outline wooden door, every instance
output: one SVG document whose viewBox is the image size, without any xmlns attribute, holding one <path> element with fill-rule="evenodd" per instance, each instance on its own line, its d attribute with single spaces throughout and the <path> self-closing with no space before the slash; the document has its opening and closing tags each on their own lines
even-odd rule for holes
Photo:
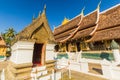
<svg viewBox="0 0 120 80">
<path fill-rule="evenodd" d="M 33 58 L 33 64 L 36 65 L 41 65 L 41 61 L 42 55 L 43 44 L 41 44 L 35 43 L 34 45 Z"/>
</svg>

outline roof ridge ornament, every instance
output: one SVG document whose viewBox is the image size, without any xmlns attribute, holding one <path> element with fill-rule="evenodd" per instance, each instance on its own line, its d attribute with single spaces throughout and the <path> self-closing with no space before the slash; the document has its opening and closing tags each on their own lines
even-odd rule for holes
<svg viewBox="0 0 120 80">
<path fill-rule="evenodd" d="M 43 13 L 46 13 L 46 5 L 45 3 Z"/>
<path fill-rule="evenodd" d="M 80 15 L 84 16 L 84 15 L 85 5 L 81 11 Z"/>
<path fill-rule="evenodd" d="M 99 4 L 98 2 L 97 10 L 101 8 L 100 7 L 102 0 L 100 0 Z"/>
<path fill-rule="evenodd" d="M 57 26 L 53 25 L 53 33 L 55 31 L 56 27 Z"/>
<path fill-rule="evenodd" d="M 72 32 L 68 37 L 63 40 L 59 41 L 63 43 L 74 36 L 77 32 L 78 31 L 80 26 L 79 26 L 81 23 L 83 19 L 84 14 L 83 13 L 83 12 L 85 8 L 85 6 L 82 10 L 80 15 L 82 15 L 81 18 L 80 23 L 79 21 L 78 26 L 75 30 L 75 31 Z"/>
<path fill-rule="evenodd" d="M 35 20 L 35 14 L 33 14 L 32 20 Z"/>
<path fill-rule="evenodd" d="M 80 25 L 82 20 L 84 16 L 85 5 L 81 11 L 80 16 L 81 14 L 81 19 L 79 23 L 77 24 Z"/>
<path fill-rule="evenodd" d="M 99 0 L 101 1 L 99 2 L 96 10 L 94 11 L 97 11 L 97 18 L 96 25 L 98 23 L 99 19 L 100 8 L 101 2 L 103 0 Z"/>
<path fill-rule="evenodd" d="M 41 13 L 41 11 L 39 11 L 38 17 L 40 17 Z"/>
</svg>

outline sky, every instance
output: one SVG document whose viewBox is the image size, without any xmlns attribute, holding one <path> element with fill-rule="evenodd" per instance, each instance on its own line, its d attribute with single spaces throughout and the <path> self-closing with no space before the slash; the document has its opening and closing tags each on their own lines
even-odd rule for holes
<svg viewBox="0 0 120 80">
<path fill-rule="evenodd" d="M 85 15 L 93 11 L 97 8 L 97 6 L 100 1 L 100 0 L 0 0 L 0 34 L 2 31 L 2 33 L 6 31 L 7 29 L 12 27 L 17 32 L 19 32 L 26 27 L 27 27 L 27 25 L 31 24 L 33 15 L 37 18 L 38 17 L 38 13 L 43 11 L 44 6 L 46 3 L 46 14 L 51 30 L 55 29 L 53 28 L 59 26 L 65 17 L 69 19 L 71 19 L 80 14 L 81 10 L 85 7 L 84 13 Z M 101 0 L 100 11 L 102 12 L 103 11 L 107 9 L 120 3 L 120 0 Z"/>
</svg>

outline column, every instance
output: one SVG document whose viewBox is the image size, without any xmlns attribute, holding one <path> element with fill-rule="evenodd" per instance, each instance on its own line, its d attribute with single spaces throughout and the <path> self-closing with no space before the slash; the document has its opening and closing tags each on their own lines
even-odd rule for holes
<svg viewBox="0 0 120 80">
<path fill-rule="evenodd" d="M 112 39 L 111 46 L 112 50 L 115 61 L 120 63 L 120 56 L 119 45 L 116 43 L 118 42 L 116 42 L 113 40 Z"/>
</svg>

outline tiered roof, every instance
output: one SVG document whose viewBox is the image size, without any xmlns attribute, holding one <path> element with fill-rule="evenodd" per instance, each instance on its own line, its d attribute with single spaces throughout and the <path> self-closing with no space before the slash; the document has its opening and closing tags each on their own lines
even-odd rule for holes
<svg viewBox="0 0 120 80">
<path fill-rule="evenodd" d="M 112 8 L 107 10 L 108 11 L 105 11 L 100 14 L 100 18 L 98 23 L 98 27 L 97 30 L 93 36 L 90 40 L 87 41 L 90 42 L 104 40 L 109 40 L 116 39 L 120 39 L 120 34 L 119 36 L 120 32 L 120 4 L 118 4 L 118 5 Z"/>
<path fill-rule="evenodd" d="M 54 30 L 55 41 L 56 40 L 58 42 L 66 42 L 67 41 L 82 38 L 80 37 L 90 36 L 90 33 L 92 33 L 92 30 L 93 32 L 96 26 L 97 21 L 99 12 L 99 9 L 96 9 L 96 10 L 89 14 L 85 16 L 82 15 L 84 14 L 81 14 L 68 22 L 67 24 L 59 26 L 59 27 Z"/>
<path fill-rule="evenodd" d="M 66 42 L 66 41 L 79 39 L 83 37 L 91 36 L 92 37 L 91 39 L 86 41 L 87 42 L 91 42 L 103 40 L 116 39 L 120 38 L 120 10 L 120 4 L 118 4 L 118 5 L 107 10 L 103 12 L 99 13 L 99 8 L 96 9 L 96 10 L 85 16 L 80 15 L 77 17 L 69 21 L 67 24 L 59 26 L 59 27 L 54 30 L 55 41 L 56 40 L 58 42 Z"/>
<path fill-rule="evenodd" d="M 59 28 L 55 28 L 54 33 L 55 38 L 57 42 L 58 42 L 65 39 L 70 36 L 70 32 L 71 33 L 75 30 L 76 30 L 78 24 L 81 19 L 81 15 L 78 16 L 71 20 L 67 23 L 58 27 Z"/>
<path fill-rule="evenodd" d="M 44 8 L 44 11 L 40 14 L 39 14 L 38 18 L 35 19 L 34 17 L 33 22 L 24 29 L 18 34 L 13 42 L 13 43 L 19 40 L 23 40 L 21 41 L 25 40 L 30 41 L 34 41 L 38 43 L 45 43 L 49 41 L 53 41 L 54 43 L 54 39 L 53 34 L 49 26 L 46 16 L 46 11 Z"/>
</svg>

